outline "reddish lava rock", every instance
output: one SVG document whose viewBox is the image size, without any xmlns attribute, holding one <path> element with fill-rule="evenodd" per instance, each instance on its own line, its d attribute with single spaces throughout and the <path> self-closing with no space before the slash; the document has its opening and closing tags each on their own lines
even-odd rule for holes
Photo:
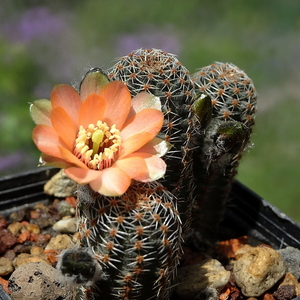
<svg viewBox="0 0 300 300">
<path fill-rule="evenodd" d="M 1 231 L 0 229 L 0 254 L 4 253 L 6 250 L 10 248 L 18 242 L 18 241 L 17 237 L 12 234 L 11 232 L 6 229 L 2 229 Z"/>
</svg>

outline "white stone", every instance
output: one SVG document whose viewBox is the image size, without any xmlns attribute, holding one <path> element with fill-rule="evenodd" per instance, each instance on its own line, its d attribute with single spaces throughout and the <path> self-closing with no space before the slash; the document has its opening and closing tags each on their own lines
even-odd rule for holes
<svg viewBox="0 0 300 300">
<path fill-rule="evenodd" d="M 243 294 L 248 297 L 257 297 L 261 295 L 276 284 L 284 275 L 286 271 L 286 268 L 280 255 L 273 248 L 262 246 L 253 247 L 246 245 L 242 247 L 235 253 L 237 260 L 234 265 L 233 271 L 237 285 L 240 287 Z"/>
<path fill-rule="evenodd" d="M 64 170 L 61 170 L 53 176 L 44 186 L 44 191 L 46 194 L 53 195 L 56 197 L 64 197 L 73 196 L 75 192 L 77 187 L 77 183 L 65 175 Z"/>
<path fill-rule="evenodd" d="M 60 220 L 53 225 L 53 229 L 58 232 L 67 233 L 75 233 L 77 230 L 77 218 L 67 218 L 69 219 L 64 219 Z"/>
</svg>

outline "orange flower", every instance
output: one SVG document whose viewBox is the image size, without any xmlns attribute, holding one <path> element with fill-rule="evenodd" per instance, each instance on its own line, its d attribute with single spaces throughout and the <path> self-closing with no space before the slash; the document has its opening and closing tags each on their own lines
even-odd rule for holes
<svg viewBox="0 0 300 300">
<path fill-rule="evenodd" d="M 30 108 L 31 116 L 37 125 L 33 131 L 32 137 L 37 147 L 42 153 L 41 158 L 42 164 L 63 168 L 68 177 L 80 184 L 89 184 L 93 190 L 107 196 L 120 196 L 129 188 L 132 179 L 144 182 L 156 180 L 164 176 L 166 169 L 166 164 L 160 157 L 166 153 L 170 147 L 168 143 L 156 137 L 162 127 L 164 118 L 160 108 L 160 99 L 143 91 L 132 99 L 128 88 L 120 81 L 109 82 L 105 76 L 96 68 L 87 73 L 80 86 L 80 94 L 71 86 L 63 84 L 55 86 L 51 95 L 51 101 L 43 99 L 34 101 Z"/>
</svg>

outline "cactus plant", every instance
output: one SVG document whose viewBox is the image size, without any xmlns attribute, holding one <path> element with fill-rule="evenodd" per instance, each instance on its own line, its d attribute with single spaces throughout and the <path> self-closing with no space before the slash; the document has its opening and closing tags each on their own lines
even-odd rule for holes
<svg viewBox="0 0 300 300">
<path fill-rule="evenodd" d="M 161 180 L 162 184 L 170 190 L 178 199 L 181 207 L 180 211 L 185 212 L 182 216 L 185 220 L 189 221 L 191 204 L 194 197 L 193 193 L 194 185 L 192 170 L 192 150 L 194 146 L 194 140 L 197 135 L 198 119 L 193 118 L 194 112 L 193 103 L 196 96 L 193 82 L 188 71 L 178 60 L 175 55 L 156 49 L 138 49 L 118 60 L 113 67 L 108 70 L 109 78 L 113 80 L 121 80 L 126 84 L 133 96 L 142 91 L 146 91 L 160 98 L 165 120 L 160 135 L 164 139 L 173 145 L 172 149 L 166 154 L 165 159 L 167 165 L 167 169 L 164 180 Z"/>
<path fill-rule="evenodd" d="M 241 70 L 233 64 L 216 62 L 216 63 L 202 68 L 192 76 L 195 83 L 197 92 L 206 94 L 210 97 L 211 105 L 207 104 L 205 118 L 205 122 L 201 121 L 203 133 L 198 140 L 199 147 L 193 152 L 194 166 L 194 174 L 197 184 L 197 197 L 194 205 L 193 218 L 193 228 L 196 228 L 197 233 L 200 240 L 213 240 L 216 234 L 219 223 L 222 219 L 225 207 L 225 202 L 228 196 L 233 179 L 237 172 L 237 168 L 242 155 L 249 145 L 256 109 L 257 94 L 251 79 Z"/>
<path fill-rule="evenodd" d="M 174 55 L 155 49 L 139 49 L 122 58 L 106 73 L 99 68 L 93 68 L 87 72 L 79 86 L 79 94 L 71 86 L 63 85 L 55 87 L 50 100 L 38 100 L 31 105 L 31 114 L 37 125 L 33 133 L 33 139 L 42 153 L 42 161 L 64 168 L 66 174 L 80 184 L 77 189 L 80 244 L 62 254 L 57 267 L 65 277 L 79 286 L 78 300 L 94 300 L 103 299 L 126 300 L 169 299 L 173 279 L 182 254 L 183 230 L 190 225 L 193 207 L 195 219 L 191 225 L 209 239 L 217 225 L 242 153 L 248 145 L 254 120 L 256 93 L 251 80 L 234 65 L 217 63 L 202 69 L 191 78 L 188 71 Z"/>
</svg>

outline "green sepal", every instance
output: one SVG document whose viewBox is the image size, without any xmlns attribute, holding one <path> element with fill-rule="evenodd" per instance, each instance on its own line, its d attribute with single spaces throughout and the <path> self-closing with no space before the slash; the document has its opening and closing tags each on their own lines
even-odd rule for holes
<svg viewBox="0 0 300 300">
<path fill-rule="evenodd" d="M 196 115 L 197 116 L 202 128 L 206 128 L 210 122 L 212 118 L 212 107 L 211 100 L 209 96 L 204 94 L 199 94 L 201 95 L 197 98 L 195 100 L 193 104 L 193 108 Z"/>
<path fill-rule="evenodd" d="M 47 99 L 39 99 L 30 104 L 30 113 L 31 117 L 36 124 L 42 124 L 51 126 L 50 114 L 52 109 L 51 101 Z"/>
<path fill-rule="evenodd" d="M 85 100 L 87 96 L 93 93 L 99 94 L 100 91 L 104 86 L 110 82 L 107 76 L 102 69 L 98 68 L 91 68 L 85 75 L 80 84 L 79 91 L 80 94 L 83 101 Z"/>
</svg>

